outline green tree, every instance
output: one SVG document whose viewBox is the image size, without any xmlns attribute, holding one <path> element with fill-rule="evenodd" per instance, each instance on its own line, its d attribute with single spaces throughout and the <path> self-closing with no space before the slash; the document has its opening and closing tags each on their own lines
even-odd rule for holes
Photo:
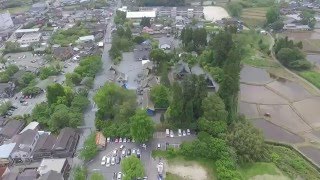
<svg viewBox="0 0 320 180">
<path fill-rule="evenodd" d="M 11 101 L 7 101 L 7 102 L 1 104 L 0 107 L 0 115 L 4 115 L 9 109 L 12 105 Z"/>
<path fill-rule="evenodd" d="M 23 89 L 22 90 L 23 95 L 27 95 L 28 96 L 30 95 L 35 96 L 41 93 L 41 88 L 34 86 L 29 86 Z"/>
<path fill-rule="evenodd" d="M 94 133 L 93 133 L 89 135 L 87 139 L 86 139 L 84 143 L 84 147 L 82 148 L 80 152 L 80 156 L 84 161 L 88 161 L 95 157 L 96 156 L 98 152 L 98 148 L 95 142 L 95 138 L 96 134 Z"/>
<path fill-rule="evenodd" d="M 16 72 L 20 71 L 19 70 L 18 66 L 14 65 L 10 64 L 12 65 L 8 65 L 5 72 L 10 76 L 13 76 Z"/>
<path fill-rule="evenodd" d="M 301 13 L 301 15 L 300 15 L 302 19 L 301 18 L 301 23 L 305 25 L 307 25 L 311 28 L 315 28 L 314 27 L 316 23 L 315 15 L 315 11 L 308 9 L 304 9 Z"/>
<path fill-rule="evenodd" d="M 80 95 L 76 95 L 73 99 L 71 103 L 71 107 L 76 108 L 77 108 L 83 111 L 84 110 L 85 110 L 90 103 L 90 102 L 87 98 L 87 97 Z"/>
<path fill-rule="evenodd" d="M 228 113 L 228 121 L 230 122 L 234 120 L 237 114 L 239 85 L 240 75 L 240 73 L 241 49 L 236 46 L 229 52 L 228 57 L 224 67 L 224 77 L 219 88 L 218 92 L 221 98 L 224 102 L 226 109 Z"/>
<path fill-rule="evenodd" d="M 76 180 L 86 180 L 87 173 L 87 169 L 83 167 L 77 166 L 73 171 L 73 179 Z"/>
<path fill-rule="evenodd" d="M 47 66 L 49 67 L 44 67 L 40 68 L 39 72 L 40 70 L 39 76 L 41 80 L 43 80 L 49 77 L 50 76 L 57 75 L 59 72 L 56 68 L 52 66 Z"/>
<path fill-rule="evenodd" d="M 236 17 L 240 17 L 242 12 L 242 5 L 238 2 L 232 2 L 228 3 L 227 7 L 231 15 L 231 16 Z"/>
<path fill-rule="evenodd" d="M 271 24 L 277 22 L 280 18 L 280 12 L 278 7 L 270 7 L 267 12 L 266 14 L 267 24 Z"/>
<path fill-rule="evenodd" d="M 144 110 L 138 110 L 135 114 L 135 115 L 130 118 L 131 128 L 131 134 L 134 139 L 138 142 L 145 142 L 152 138 L 153 137 L 154 127 L 154 123 L 150 117 L 148 116 Z"/>
<path fill-rule="evenodd" d="M 42 127 L 47 127 L 49 126 L 50 118 L 50 111 L 48 107 L 48 104 L 44 102 L 41 103 L 36 105 L 33 109 L 31 115 L 32 120 L 39 122 Z"/>
<path fill-rule="evenodd" d="M 5 72 L 0 72 L 0 82 L 2 83 L 6 83 L 10 80 L 10 76 Z"/>
<path fill-rule="evenodd" d="M 229 52 L 233 46 L 232 34 L 228 31 L 221 31 L 216 35 L 214 36 L 213 41 L 213 48 L 215 52 L 214 55 L 215 55 L 214 60 L 214 65 L 219 67 L 223 67 L 224 64 L 227 59 Z"/>
<path fill-rule="evenodd" d="M 174 82 L 172 86 L 172 99 L 169 107 L 166 112 L 167 116 L 168 114 L 168 119 L 172 122 L 178 124 L 180 124 L 183 118 L 183 99 L 181 95 L 182 95 L 182 89 L 180 85 L 176 82 Z"/>
<path fill-rule="evenodd" d="M 155 104 L 155 107 L 160 108 L 167 108 L 169 105 L 169 90 L 163 85 L 157 85 L 153 87 L 152 87 L 150 95 L 152 100 Z"/>
<path fill-rule="evenodd" d="M 131 156 L 126 158 L 121 161 L 121 167 L 124 175 L 126 176 L 123 176 L 123 180 L 128 180 L 137 179 L 139 177 L 143 177 L 144 175 L 144 170 L 142 162 L 135 156 Z"/>
<path fill-rule="evenodd" d="M 54 111 L 51 115 L 49 126 L 50 126 L 51 131 L 56 132 L 65 127 L 68 127 L 70 119 L 68 113 L 69 115 L 69 108 L 63 104 L 60 104 L 54 107 Z"/>
<path fill-rule="evenodd" d="M 161 49 L 155 49 L 151 50 L 150 55 L 150 59 L 158 66 L 156 67 L 160 67 L 161 64 L 168 61 L 167 56 L 167 54 Z"/>
<path fill-rule="evenodd" d="M 132 32 L 130 27 L 127 27 L 125 31 L 125 32 L 124 36 L 129 39 L 133 38 L 132 37 Z"/>
<path fill-rule="evenodd" d="M 169 86 L 170 88 L 170 82 L 168 76 L 168 64 L 166 63 L 162 63 L 161 66 L 161 71 L 160 75 L 161 73 L 160 82 L 161 84 L 168 88 Z"/>
<path fill-rule="evenodd" d="M 67 73 L 66 75 L 65 73 L 66 80 L 65 80 L 67 85 L 79 85 L 82 79 L 80 74 L 76 73 Z"/>
<path fill-rule="evenodd" d="M 226 121 L 227 119 L 228 112 L 225 110 L 225 106 L 223 101 L 222 100 L 218 95 L 214 94 L 207 97 L 202 101 L 203 117 L 208 120 L 213 121 Z"/>
<path fill-rule="evenodd" d="M 46 97 L 47 95 L 48 104 L 50 105 L 57 102 L 58 101 L 58 97 L 62 97 L 65 96 L 65 91 L 62 85 L 61 85 L 57 83 L 50 85 L 47 87 L 47 92 Z"/>
<path fill-rule="evenodd" d="M 271 26 L 274 31 L 278 31 L 283 29 L 284 25 L 283 21 L 281 20 L 277 20 L 277 21 L 271 24 Z"/>
<path fill-rule="evenodd" d="M 90 180 L 104 180 L 104 176 L 101 174 L 97 172 L 96 172 L 92 173 L 92 174 L 90 178 Z"/>
<path fill-rule="evenodd" d="M 240 117 L 238 122 L 236 122 L 232 125 L 230 130 L 227 136 L 227 141 L 229 145 L 233 147 L 237 153 L 239 162 L 244 163 L 251 162 L 260 161 L 264 154 L 265 146 L 264 139 L 261 132 L 254 127 L 252 126 L 250 122 L 246 121 L 244 117 Z"/>
<path fill-rule="evenodd" d="M 150 18 L 144 17 L 141 19 L 140 26 L 143 27 L 151 27 Z"/>
<path fill-rule="evenodd" d="M 25 72 L 18 81 L 19 86 L 23 88 L 24 87 L 28 86 L 31 82 L 32 81 L 36 78 L 36 75 L 33 73 L 29 72 Z"/>
</svg>

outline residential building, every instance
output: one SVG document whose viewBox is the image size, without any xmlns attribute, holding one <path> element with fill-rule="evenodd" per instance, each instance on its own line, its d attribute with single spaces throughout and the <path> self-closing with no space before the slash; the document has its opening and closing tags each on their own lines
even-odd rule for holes
<svg viewBox="0 0 320 180">
<path fill-rule="evenodd" d="M 31 12 L 29 13 L 36 14 L 41 14 L 45 12 L 48 8 L 48 4 L 45 2 L 39 2 L 37 3 L 32 5 L 32 6 L 29 11 Z"/>
<path fill-rule="evenodd" d="M 40 176 L 38 180 L 63 180 L 63 178 L 62 174 L 59 173 L 53 170 L 51 170 L 49 171 L 41 176 Z"/>
<path fill-rule="evenodd" d="M 2 167 L 10 165 L 12 162 L 11 154 L 14 149 L 16 145 L 16 143 L 10 143 L 8 144 L 4 144 L 0 146 L 0 167 Z"/>
<path fill-rule="evenodd" d="M 57 48 L 53 48 L 53 56 L 57 59 L 58 59 L 62 61 L 66 60 L 72 57 L 73 56 L 73 52 L 74 52 L 72 48 L 73 47 L 55 47 Z"/>
<path fill-rule="evenodd" d="M 135 46 L 134 51 L 134 56 L 135 60 L 140 61 L 145 60 L 149 60 L 150 50 L 151 52 L 152 47 L 151 42 L 147 40 L 148 41 L 145 41 L 140 44 Z"/>
<path fill-rule="evenodd" d="M 18 180 L 34 180 L 38 178 L 39 176 L 38 171 L 37 173 L 37 169 L 29 168 L 31 169 L 25 169 L 21 172 L 18 174 L 17 179 Z"/>
<path fill-rule="evenodd" d="M 11 28 L 15 26 L 14 25 L 11 17 L 9 12 L 8 11 L 4 13 L 0 13 L 0 31 L 6 30 Z"/>
<path fill-rule="evenodd" d="M 40 135 L 38 140 L 34 148 L 32 156 L 33 160 L 36 161 L 44 158 L 48 158 L 52 157 L 52 149 L 56 141 L 56 137 L 55 136 L 50 134 L 51 133 L 42 132 L 44 133 L 39 133 Z"/>
<path fill-rule="evenodd" d="M 42 34 L 40 33 L 33 33 L 31 34 L 25 34 L 21 37 L 22 38 L 18 40 L 18 42 L 20 45 L 21 46 L 27 47 L 28 46 L 32 44 L 33 43 L 38 43 L 40 41 L 41 37 Z"/>
<path fill-rule="evenodd" d="M 12 142 L 18 143 L 16 147 L 11 154 L 14 163 L 22 163 L 31 162 L 32 160 L 32 154 L 35 146 L 39 138 L 39 136 L 38 132 L 34 130 L 29 129 L 20 134 L 15 136 L 12 140 Z"/>
<path fill-rule="evenodd" d="M 150 18 L 150 21 L 154 21 L 154 20 L 156 16 L 156 11 L 130 11 L 132 12 L 127 12 L 126 14 L 126 18 L 138 21 L 140 21 L 143 17 Z"/>
<path fill-rule="evenodd" d="M 72 128 L 66 127 L 61 130 L 59 135 L 57 138 L 56 142 L 53 147 L 52 152 L 53 153 L 53 157 L 57 157 L 61 158 L 66 157 L 71 157 L 73 156 L 76 149 L 77 144 L 79 139 L 79 135 L 76 131 L 76 130 Z"/>
<path fill-rule="evenodd" d="M 26 131 L 29 130 L 35 130 L 35 131 L 39 130 L 39 123 L 35 121 L 31 122 L 18 134 L 21 134 Z"/>
<path fill-rule="evenodd" d="M 88 42 L 96 40 L 95 39 L 93 35 L 89 35 L 87 36 L 83 36 L 78 38 L 77 42 L 79 43 L 83 43 Z"/>
<path fill-rule="evenodd" d="M 38 33 L 40 29 L 39 28 L 36 28 L 32 29 L 20 29 L 16 30 L 14 34 L 15 34 L 16 38 L 20 38 L 25 34 L 29 34 Z"/>
<path fill-rule="evenodd" d="M 41 177 L 50 171 L 54 171 L 63 175 L 64 179 L 66 179 L 69 177 L 70 165 L 67 159 L 66 158 L 63 158 L 59 159 L 44 159 L 42 160 L 40 165 L 37 170 Z"/>
<path fill-rule="evenodd" d="M 25 124 L 25 122 L 23 121 L 13 120 L 9 120 L 11 121 L 8 121 L 6 125 L 0 130 L 0 137 L 4 140 L 6 140 L 11 139 L 11 138 L 22 130 Z"/>
<path fill-rule="evenodd" d="M 102 132 L 98 132 L 97 131 L 95 140 L 97 147 L 101 150 L 102 150 L 106 148 L 106 138 L 103 134 Z"/>
<path fill-rule="evenodd" d="M 162 17 L 169 17 L 174 18 L 177 16 L 179 16 L 191 18 L 202 18 L 204 14 L 203 13 L 203 7 L 201 6 L 195 6 L 191 7 L 150 7 L 140 7 L 140 10 L 155 10 L 157 14 L 157 16 Z"/>
</svg>

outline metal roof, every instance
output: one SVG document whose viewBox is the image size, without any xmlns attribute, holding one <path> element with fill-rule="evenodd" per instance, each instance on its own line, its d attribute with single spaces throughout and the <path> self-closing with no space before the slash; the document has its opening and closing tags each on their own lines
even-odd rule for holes
<svg viewBox="0 0 320 180">
<path fill-rule="evenodd" d="M 14 148 L 16 144 L 17 143 L 11 143 L 7 144 L 4 144 L 0 146 L 0 158 L 3 158 L 4 159 L 9 157 Z"/>
<path fill-rule="evenodd" d="M 137 11 L 133 12 L 127 12 L 126 14 L 126 18 L 140 18 L 144 17 L 151 18 L 155 18 L 156 16 L 156 11 Z"/>
</svg>

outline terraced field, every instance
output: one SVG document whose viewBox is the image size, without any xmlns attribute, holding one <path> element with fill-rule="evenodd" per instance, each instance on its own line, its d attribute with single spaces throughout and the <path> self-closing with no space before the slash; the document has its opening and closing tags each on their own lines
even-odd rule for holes
<svg viewBox="0 0 320 180">
<path fill-rule="evenodd" d="M 245 8 L 247 9 L 243 9 L 242 13 L 241 18 L 247 26 L 252 27 L 258 26 L 262 26 L 264 23 L 266 19 L 266 16 L 267 8 Z"/>
</svg>

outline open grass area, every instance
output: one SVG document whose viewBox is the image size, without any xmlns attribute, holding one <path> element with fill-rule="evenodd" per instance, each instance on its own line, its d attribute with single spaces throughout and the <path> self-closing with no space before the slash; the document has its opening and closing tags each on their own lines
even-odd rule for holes
<svg viewBox="0 0 320 180">
<path fill-rule="evenodd" d="M 0 13 L 8 11 L 12 14 L 16 14 L 23 13 L 29 10 L 30 8 L 31 7 L 27 5 L 25 6 L 17 7 L 4 9 L 0 9 Z"/>
<path fill-rule="evenodd" d="M 264 68 L 267 67 L 279 67 L 279 64 L 277 62 L 269 60 L 265 58 L 260 58 L 253 57 L 249 58 L 244 58 L 242 61 L 242 63 L 246 64 L 251 66 Z"/>
<path fill-rule="evenodd" d="M 320 74 L 319 72 L 311 71 L 312 70 L 308 71 L 299 72 L 299 75 L 306 79 L 307 80 L 318 88 L 320 88 Z"/>
<path fill-rule="evenodd" d="M 255 176 L 260 175 L 268 174 L 269 175 L 282 175 L 278 169 L 275 165 L 276 164 L 271 163 L 257 162 L 259 163 L 248 164 L 241 167 L 240 170 L 241 173 L 244 178 L 245 179 L 249 179 Z"/>
</svg>

